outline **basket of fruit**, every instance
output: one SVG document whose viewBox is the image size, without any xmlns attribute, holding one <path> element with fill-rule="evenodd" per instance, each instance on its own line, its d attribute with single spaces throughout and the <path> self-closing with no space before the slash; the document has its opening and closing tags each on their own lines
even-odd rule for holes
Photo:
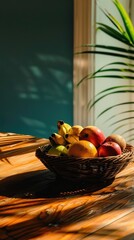
<svg viewBox="0 0 134 240">
<path fill-rule="evenodd" d="M 105 181 L 107 180 L 114 179 L 116 175 L 126 167 L 133 158 L 134 153 L 133 150 L 133 146 L 127 144 L 125 140 L 121 135 L 117 134 L 112 134 L 106 137 L 102 131 L 98 127 L 94 126 L 88 126 L 84 127 L 77 125 L 71 126 L 63 121 L 58 121 L 57 125 L 58 129 L 57 133 L 53 133 L 49 138 L 50 144 L 43 146 L 39 147 L 36 151 L 36 157 L 51 171 L 55 173 L 59 177 L 71 181 L 78 182 L 85 181 L 89 181 L 92 179 Z"/>
</svg>

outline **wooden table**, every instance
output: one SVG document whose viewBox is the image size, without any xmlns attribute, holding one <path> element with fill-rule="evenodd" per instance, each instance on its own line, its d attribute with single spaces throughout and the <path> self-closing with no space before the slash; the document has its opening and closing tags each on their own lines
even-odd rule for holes
<svg viewBox="0 0 134 240">
<path fill-rule="evenodd" d="M 27 135 L 21 135 L 1 133 L 0 136 L 0 219 L 0 239 L 11 239 L 27 240 L 31 239 L 48 240 L 111 240 L 119 239 L 126 240 L 134 240 L 134 162 L 130 163 L 125 170 L 118 174 L 114 181 L 105 186 L 100 184 L 96 186 L 93 183 L 86 188 L 80 189 L 74 185 L 69 186 L 65 183 L 60 183 L 50 171 L 46 169 L 42 163 L 35 156 L 35 150 L 38 146 L 43 145 L 49 141 L 46 139 L 40 139 Z"/>
</svg>

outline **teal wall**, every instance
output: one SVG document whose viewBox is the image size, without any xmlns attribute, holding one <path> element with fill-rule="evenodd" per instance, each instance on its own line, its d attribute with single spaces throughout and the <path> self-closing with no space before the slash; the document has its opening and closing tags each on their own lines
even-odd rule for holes
<svg viewBox="0 0 134 240">
<path fill-rule="evenodd" d="M 0 91 L 0 101 L 1 105 L 0 124 L 0 132 L 12 132 L 30 134 L 40 137 L 48 137 L 53 132 L 57 130 L 56 124 L 59 119 L 61 119 L 72 124 L 73 122 L 73 90 L 72 86 L 73 80 L 73 0 L 26 0 L 28 1 L 22 0 L 5 0 L 0 3 Z"/>
</svg>

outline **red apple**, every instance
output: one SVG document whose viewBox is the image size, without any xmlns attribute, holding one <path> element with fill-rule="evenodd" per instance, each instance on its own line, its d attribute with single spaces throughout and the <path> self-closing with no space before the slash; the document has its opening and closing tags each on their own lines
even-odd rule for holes
<svg viewBox="0 0 134 240">
<path fill-rule="evenodd" d="M 101 145 L 98 149 L 98 156 L 101 157 L 113 156 L 120 155 L 122 152 L 120 147 L 119 144 L 116 143 L 111 141 L 112 142 L 106 142 Z"/>
<path fill-rule="evenodd" d="M 121 148 L 122 152 L 126 147 L 126 141 L 125 140 L 121 135 L 117 134 L 113 134 L 109 135 L 107 138 L 106 136 L 105 142 L 109 142 L 110 141 L 118 143 Z"/>
<path fill-rule="evenodd" d="M 98 127 L 94 126 L 88 126 L 84 127 L 82 131 L 80 133 L 80 140 L 85 140 L 89 141 L 97 148 L 103 143 L 105 139 L 105 135 L 104 134 Z"/>
</svg>

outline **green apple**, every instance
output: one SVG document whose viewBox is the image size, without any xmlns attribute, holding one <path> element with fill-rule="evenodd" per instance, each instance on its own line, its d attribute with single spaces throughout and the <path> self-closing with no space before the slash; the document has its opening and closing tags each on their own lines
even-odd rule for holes
<svg viewBox="0 0 134 240">
<path fill-rule="evenodd" d="M 53 146 L 49 149 L 48 154 L 50 155 L 59 156 L 63 155 L 67 155 L 68 150 L 65 146 L 61 145 L 57 145 L 59 146 Z"/>
</svg>

